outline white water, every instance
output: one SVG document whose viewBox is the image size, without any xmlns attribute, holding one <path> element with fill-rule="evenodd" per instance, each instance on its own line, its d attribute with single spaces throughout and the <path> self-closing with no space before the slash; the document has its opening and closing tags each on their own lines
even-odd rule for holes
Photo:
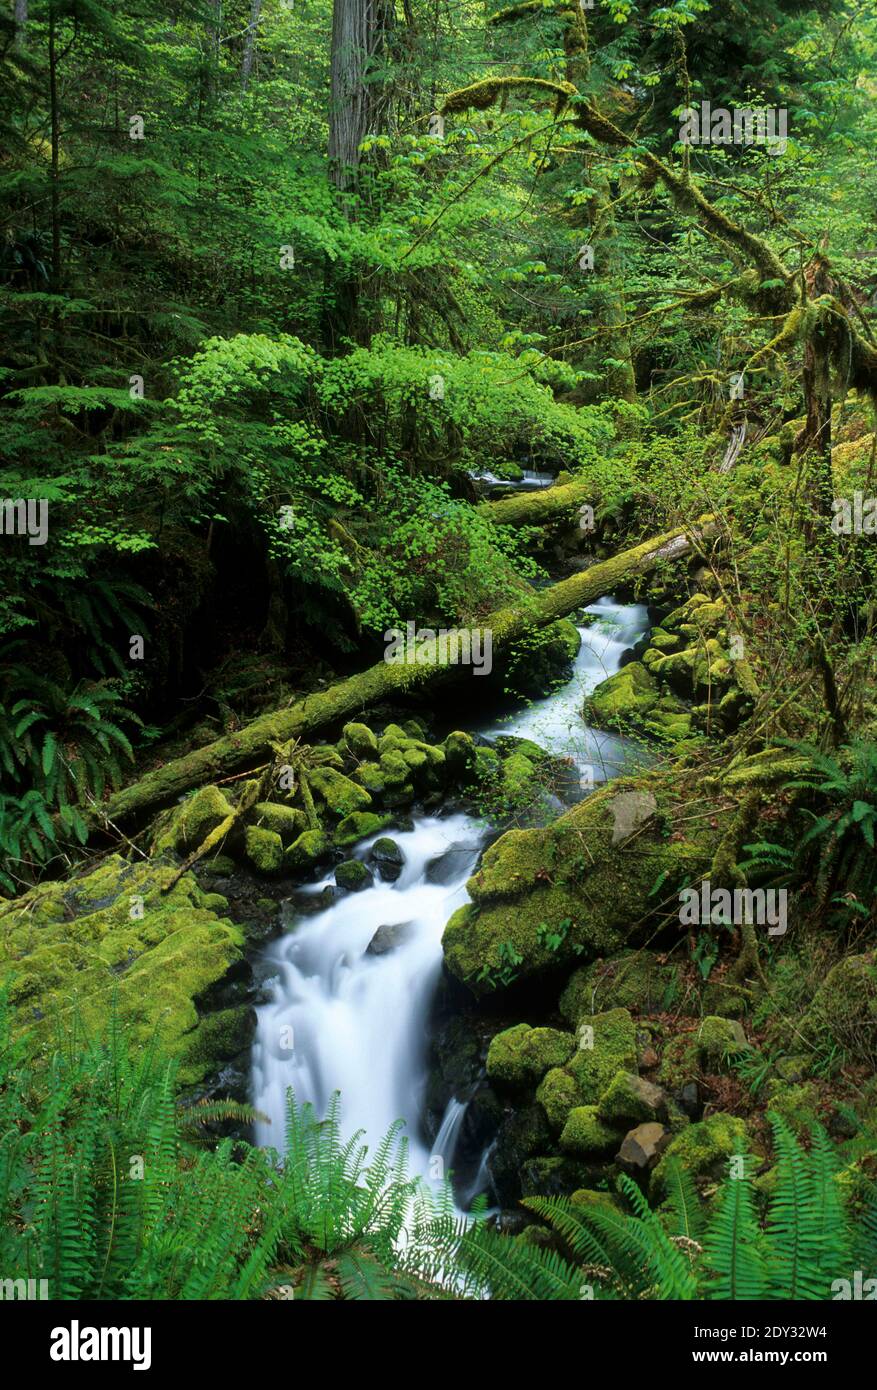
<svg viewBox="0 0 877 1390">
<path fill-rule="evenodd" d="M 393 884 L 376 879 L 373 888 L 339 897 L 330 907 L 301 921 L 267 948 L 268 969 L 275 970 L 269 1002 L 259 1008 L 252 1067 L 253 1104 L 271 1120 L 256 1127 L 258 1143 L 282 1147 L 285 1092 L 291 1086 L 299 1103 L 310 1100 L 321 1115 L 333 1091 L 342 1092 L 341 1129 L 347 1137 L 361 1127 L 373 1145 L 396 1118 L 405 1119 L 413 1173 L 438 1176 L 430 1160 L 440 1156 L 450 1171 L 466 1105 L 452 1098 L 433 1145 L 424 1143 L 420 1126 L 427 1075 L 428 1017 L 441 966 L 441 936 L 450 914 L 467 899 L 465 885 L 476 864 L 487 831 L 465 814 L 416 817 L 413 831 L 392 833 L 406 860 L 401 875 Z M 563 688 L 510 719 L 477 731 L 489 736 L 503 733 L 532 738 L 548 751 L 592 770 L 595 784 L 615 774 L 623 756 L 623 742 L 585 727 L 580 715 L 584 696 L 617 668 L 622 653 L 646 630 L 646 609 L 602 599 L 589 610 L 597 622 L 580 629 L 584 641 L 571 679 Z M 366 950 L 379 926 L 406 924 L 398 942 L 379 955 Z M 355 855 L 366 861 L 377 835 L 356 846 Z M 309 890 L 318 893 L 335 882 L 332 871 Z"/>
</svg>

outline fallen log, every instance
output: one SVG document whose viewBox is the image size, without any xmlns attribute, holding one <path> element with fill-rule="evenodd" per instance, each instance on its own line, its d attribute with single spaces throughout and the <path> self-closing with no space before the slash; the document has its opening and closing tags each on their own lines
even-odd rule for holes
<svg viewBox="0 0 877 1390">
<path fill-rule="evenodd" d="M 500 524 L 518 526 L 527 525 L 540 526 L 550 522 L 561 522 L 565 519 L 574 520 L 583 504 L 588 504 L 595 508 L 598 500 L 594 486 L 580 479 L 572 482 L 531 491 L 526 491 L 482 502 L 475 507 L 477 512 Z"/>
<path fill-rule="evenodd" d="M 460 676 L 459 668 L 437 661 L 413 665 L 380 663 L 281 709 L 259 717 L 244 727 L 146 774 L 142 779 L 115 793 L 104 808 L 104 820 L 112 824 L 160 808 L 196 786 L 265 761 L 273 743 L 286 743 L 347 719 L 389 698 L 414 694 L 439 677 Z M 492 652 L 508 647 L 525 633 L 563 617 L 655 567 L 662 560 L 683 557 L 698 542 L 717 533 L 711 516 L 704 516 L 691 528 L 678 528 L 648 540 L 544 590 L 532 593 L 483 620 L 479 630 L 492 632 Z"/>
</svg>

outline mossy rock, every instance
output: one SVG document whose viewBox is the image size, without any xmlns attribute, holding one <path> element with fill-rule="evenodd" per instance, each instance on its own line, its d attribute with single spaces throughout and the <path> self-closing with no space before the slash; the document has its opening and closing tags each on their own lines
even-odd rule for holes
<svg viewBox="0 0 877 1390">
<path fill-rule="evenodd" d="M 606 1124 L 625 1128 L 652 1121 L 665 1121 L 667 1117 L 667 1097 L 662 1089 L 633 1072 L 618 1071 L 601 1097 L 598 1107 L 598 1115 Z"/>
<path fill-rule="evenodd" d="M 539 1155 L 525 1160 L 520 1169 L 520 1184 L 522 1197 L 570 1197 L 575 1190 L 581 1190 L 583 1183 L 597 1180 L 597 1167 L 594 1162 L 584 1163 L 571 1156 Z M 519 1239 L 540 1228 L 528 1227 Z"/>
<path fill-rule="evenodd" d="M 818 1052 L 827 1053 L 835 1046 L 846 1062 L 863 1062 L 873 1067 L 877 1058 L 877 955 L 874 951 L 846 956 L 831 968 L 819 987 L 798 1028 L 798 1036 Z"/>
<path fill-rule="evenodd" d="M 603 787 L 547 828 L 509 831 L 484 853 L 480 868 L 467 884 L 472 901 L 457 910 L 444 929 L 443 948 L 447 969 L 476 995 L 485 995 L 504 987 L 510 980 L 504 964 L 512 957 L 521 957 L 512 979 L 526 979 L 552 968 L 615 953 L 647 915 L 651 890 L 660 878 L 668 893 L 676 883 L 701 877 L 710 864 L 718 832 L 700 827 L 688 838 L 663 838 L 656 816 L 629 841 L 612 843 L 616 838 L 615 798 L 628 790 L 663 794 L 656 779 L 644 778 Z"/>
<path fill-rule="evenodd" d="M 599 1011 L 613 1006 L 626 1008 L 635 1013 L 644 1014 L 680 1008 L 682 1004 L 681 969 L 673 962 L 662 963 L 654 952 L 643 949 L 639 951 L 625 951 L 605 959 L 599 959 L 573 972 L 559 1001 L 560 1011 L 567 1020 L 575 1022 L 579 1016 L 592 1010 Z M 696 999 L 690 1007 L 697 1007 Z"/>
<path fill-rule="evenodd" d="M 646 717 L 657 703 L 660 693 L 657 683 L 641 661 L 632 661 L 597 686 L 585 702 L 584 716 L 586 721 L 600 727 L 615 729 L 642 729 Z"/>
<path fill-rule="evenodd" d="M 335 843 L 342 848 L 346 848 L 378 832 L 391 824 L 393 818 L 389 815 L 381 815 L 368 811 L 352 813 L 339 822 L 334 834 Z"/>
<path fill-rule="evenodd" d="M 697 1080 L 702 1073 L 719 1073 L 732 1071 L 734 1058 L 739 1056 L 749 1048 L 742 1026 L 738 1021 L 723 1017 L 706 1016 L 693 1031 L 679 1034 L 666 1044 L 659 1069 L 658 1078 L 662 1085 L 675 1092 L 690 1081 Z"/>
<path fill-rule="evenodd" d="M 619 1008 L 597 1014 L 580 1016 L 576 1023 L 579 1044 L 568 1066 L 580 1088 L 586 1105 L 596 1105 L 619 1071 L 635 1072 L 637 1068 L 637 1048 L 636 1027 L 629 1011 Z"/>
<path fill-rule="evenodd" d="M 536 1085 L 550 1068 L 562 1066 L 569 1060 L 575 1048 L 575 1038 L 570 1034 L 543 1027 L 534 1028 L 522 1023 L 495 1035 L 490 1044 L 486 1062 L 487 1074 L 495 1083 L 514 1088 L 524 1088 Z"/>
<path fill-rule="evenodd" d="M 187 853 L 199 848 L 208 835 L 233 813 L 233 807 L 224 793 L 217 786 L 211 785 L 200 789 L 184 802 L 175 816 L 173 830 L 176 847 L 181 853 Z"/>
<path fill-rule="evenodd" d="M 570 1113 L 560 1136 L 559 1144 L 562 1150 L 567 1153 L 583 1157 L 612 1154 L 617 1150 L 623 1134 L 600 1118 L 595 1105 L 585 1105 L 574 1108 Z"/>
<path fill-rule="evenodd" d="M 362 759 L 372 759 L 377 757 L 378 743 L 377 736 L 364 723 L 350 722 L 343 727 L 342 736 L 346 746 L 353 755 Z"/>
<path fill-rule="evenodd" d="M 386 784 L 386 777 L 378 761 L 363 761 L 352 774 L 352 779 L 363 786 L 370 794 L 380 797 L 384 792 Z"/>
<path fill-rule="evenodd" d="M 50 1045 L 59 1027 L 72 1026 L 75 1019 L 91 1032 L 101 1032 L 112 1013 L 114 998 L 118 1016 L 134 1047 L 148 1047 L 155 1040 L 168 1056 L 186 1056 L 180 1076 L 185 1085 L 196 1082 L 208 1068 L 208 1061 L 194 1062 L 196 1037 L 204 1021 L 195 1002 L 243 958 L 244 931 L 207 905 L 226 901 L 218 895 L 203 894 L 191 872 L 174 882 L 177 869 L 148 861 L 130 864 L 115 854 L 90 873 L 65 883 L 53 883 L 22 899 L 20 908 L 11 905 L 4 917 L 3 952 L 0 962 L 0 987 L 8 990 L 13 1030 L 34 1050 Z M 204 1035 L 204 1057 L 210 1052 Z"/>
<path fill-rule="evenodd" d="M 323 830 L 309 830 L 302 833 L 286 852 L 285 859 L 285 867 L 287 871 L 294 873 L 311 869 L 328 856 L 331 851 L 332 843 L 328 835 Z"/>
<path fill-rule="evenodd" d="M 255 825 L 278 834 L 286 846 L 308 827 L 306 817 L 302 810 L 283 803 L 269 802 L 260 802 L 254 806 L 248 818 Z"/>
<path fill-rule="evenodd" d="M 473 769 L 475 761 L 475 745 L 471 735 L 462 731 L 453 731 L 446 737 L 441 746 L 446 762 L 448 773 L 454 780 L 465 781 Z"/>
<path fill-rule="evenodd" d="M 245 831 L 244 851 L 247 861 L 259 874 L 270 875 L 279 873 L 283 866 L 284 858 L 284 848 L 280 835 L 275 832 L 256 825 L 248 825 Z"/>
<path fill-rule="evenodd" d="M 718 1182 L 730 1175 L 729 1161 L 732 1157 L 747 1153 L 746 1128 L 743 1119 L 724 1113 L 716 1113 L 697 1123 L 690 1124 L 673 1138 L 653 1172 L 650 1185 L 650 1197 L 653 1202 L 660 1202 L 668 1195 L 667 1184 L 668 1169 L 672 1159 L 676 1159 L 684 1170 L 696 1179 Z"/>
<path fill-rule="evenodd" d="M 229 877 L 236 872 L 236 862 L 229 854 L 217 854 L 210 858 L 201 861 L 199 867 L 202 872 L 220 877 Z"/>
<path fill-rule="evenodd" d="M 400 787 L 409 781 L 411 770 L 402 753 L 398 748 L 393 748 L 381 753 L 379 766 L 386 787 L 391 789 Z"/>
<path fill-rule="evenodd" d="M 553 1131 L 558 1133 L 562 1130 L 570 1111 L 583 1103 L 582 1093 L 572 1073 L 565 1067 L 552 1067 L 544 1076 L 536 1092 L 536 1099 L 542 1105 L 549 1123 Z"/>
<path fill-rule="evenodd" d="M 356 811 L 364 810 L 370 807 L 372 799 L 370 795 L 365 789 L 336 769 L 329 767 L 319 767 L 309 771 L 309 781 L 312 789 L 324 802 L 327 808 L 337 816 L 343 818 Z"/>
<path fill-rule="evenodd" d="M 360 860 L 346 860 L 335 867 L 335 882 L 339 887 L 351 892 L 357 892 L 362 891 L 372 886 L 374 881 L 371 871 Z"/>
</svg>

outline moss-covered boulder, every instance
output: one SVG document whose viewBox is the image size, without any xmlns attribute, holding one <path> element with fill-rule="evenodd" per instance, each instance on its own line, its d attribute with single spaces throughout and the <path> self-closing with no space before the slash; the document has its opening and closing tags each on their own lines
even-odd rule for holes
<svg viewBox="0 0 877 1390">
<path fill-rule="evenodd" d="M 335 881 L 337 886 L 349 892 L 359 892 L 372 886 L 374 880 L 371 872 L 363 862 L 353 859 L 338 864 L 335 869 Z"/>
<path fill-rule="evenodd" d="M 368 811 L 352 813 L 341 820 L 335 829 L 334 840 L 339 847 L 346 848 L 387 827 L 393 821 L 390 815 L 381 815 Z"/>
<path fill-rule="evenodd" d="M 377 756 L 378 746 L 377 736 L 364 723 L 350 722 L 343 727 L 342 737 L 347 749 L 357 758 L 366 759 L 373 759 Z"/>
<path fill-rule="evenodd" d="M 486 1064 L 488 1076 L 497 1084 L 513 1088 L 523 1088 L 535 1086 L 550 1068 L 563 1066 L 573 1054 L 576 1045 L 574 1036 L 551 1028 L 533 1027 L 522 1023 L 495 1035 L 490 1044 Z"/>
<path fill-rule="evenodd" d="M 617 841 L 615 801 L 624 792 L 637 791 L 652 799 L 659 812 L 664 792 L 655 779 L 644 778 L 603 787 L 547 828 L 508 831 L 484 854 L 481 867 L 467 885 L 472 902 L 458 909 L 446 926 L 442 944 L 448 970 L 478 995 L 493 993 L 515 979 L 524 979 L 551 968 L 615 952 L 648 916 L 653 886 L 660 880 L 668 892 L 688 875 L 688 882 L 703 875 L 711 861 L 716 832 L 701 827 L 691 834 L 688 824 L 673 838 L 662 836 L 657 814 L 632 837 Z"/>
<path fill-rule="evenodd" d="M 629 1012 L 620 1008 L 593 1015 L 581 1015 L 577 1021 L 578 1046 L 568 1066 L 578 1085 L 586 1105 L 597 1105 L 618 1071 L 635 1072 L 637 1068 L 637 1046 L 636 1027 Z"/>
<path fill-rule="evenodd" d="M 475 761 L 475 747 L 473 739 L 468 733 L 460 731 L 452 731 L 446 738 L 441 746 L 445 759 L 449 775 L 455 780 L 461 781 L 466 779 L 473 769 Z"/>
<path fill-rule="evenodd" d="M 702 1073 L 730 1072 L 734 1059 L 747 1050 L 748 1044 L 741 1024 L 735 1020 L 716 1016 L 706 1016 L 693 1031 L 680 1033 L 668 1041 L 664 1049 L 658 1076 L 659 1082 L 675 1093 L 688 1083 L 697 1080 Z"/>
<path fill-rule="evenodd" d="M 632 1072 L 618 1071 L 601 1097 L 597 1110 L 600 1119 L 609 1125 L 625 1128 L 629 1126 L 652 1121 L 665 1121 L 667 1117 L 667 1097 L 663 1089 Z"/>
<path fill-rule="evenodd" d="M 222 790 L 212 784 L 201 788 L 184 802 L 174 818 L 173 836 L 177 849 L 182 853 L 188 853 L 198 848 L 209 834 L 233 813 L 233 807 Z"/>
<path fill-rule="evenodd" d="M 245 832 L 244 850 L 248 862 L 259 874 L 270 875 L 279 873 L 284 863 L 284 848 L 280 835 L 274 831 L 266 829 L 258 825 L 247 825 Z"/>
<path fill-rule="evenodd" d="M 0 939 L 0 987 L 8 992 L 14 1031 L 35 1048 L 50 1044 L 58 1029 L 77 1017 L 89 1031 L 100 1032 L 110 1017 L 115 999 L 119 1017 L 136 1045 L 149 1046 L 154 1034 L 166 1053 L 183 1058 L 182 1078 L 187 1084 L 203 1077 L 213 1053 L 200 1033 L 204 1020 L 196 1002 L 242 959 L 243 930 L 219 915 L 226 902 L 219 894 L 204 894 L 190 872 L 174 883 L 175 868 L 151 862 L 128 863 L 115 854 L 83 877 L 43 886 L 5 911 Z"/>
<path fill-rule="evenodd" d="M 600 1118 L 595 1105 L 586 1105 L 575 1108 L 570 1112 L 559 1140 L 560 1146 L 564 1152 L 584 1157 L 595 1155 L 609 1155 L 617 1150 L 623 1134 L 615 1127 Z"/>
<path fill-rule="evenodd" d="M 671 1159 L 676 1159 L 693 1178 L 716 1182 L 729 1176 L 729 1159 L 746 1152 L 746 1129 L 743 1119 L 724 1113 L 716 1113 L 683 1129 L 671 1141 L 654 1171 L 650 1182 L 650 1197 L 656 1203 L 666 1198 L 668 1167 Z"/>
<path fill-rule="evenodd" d="M 544 1076 L 536 1092 L 536 1099 L 542 1106 L 552 1130 L 558 1134 L 563 1128 L 570 1111 L 583 1103 L 583 1098 L 579 1085 L 567 1067 L 553 1067 Z"/>
<path fill-rule="evenodd" d="M 253 807 L 248 819 L 255 825 L 278 834 L 285 845 L 289 844 L 308 827 L 306 817 L 302 810 L 284 803 L 272 802 L 259 802 Z"/>
<path fill-rule="evenodd" d="M 285 867 L 288 872 L 295 873 L 309 870 L 328 857 L 331 851 L 332 843 L 328 835 L 323 830 L 310 830 L 303 832 L 285 853 Z"/>
<path fill-rule="evenodd" d="M 659 685 L 641 662 L 633 660 L 597 686 L 587 699 L 584 712 L 585 719 L 599 727 L 629 729 L 642 729 L 645 718 L 656 704 L 660 694 Z"/>
<path fill-rule="evenodd" d="M 863 1062 L 873 1067 L 877 1054 L 877 952 L 847 955 L 830 969 L 816 992 L 810 1005 L 799 1024 L 799 1036 L 818 1053 L 828 1055 L 834 1050 L 838 1056 L 848 1061 Z"/>
<path fill-rule="evenodd" d="M 367 790 L 333 767 L 319 767 L 309 771 L 309 780 L 313 792 L 322 799 L 328 810 L 338 817 L 343 818 L 356 811 L 363 811 L 371 806 L 372 799 Z"/>
<path fill-rule="evenodd" d="M 643 949 L 638 951 L 623 951 L 612 957 L 598 959 L 587 966 L 574 971 L 560 997 L 559 1008 L 564 1017 L 574 1023 L 580 1015 L 592 1010 L 599 1011 L 613 1006 L 626 1008 L 637 1015 L 670 1010 L 686 1012 L 680 965 L 670 961 L 664 962 L 655 952 Z M 690 1002 L 693 1008 L 697 1005 L 696 999 Z"/>
<path fill-rule="evenodd" d="M 381 797 L 386 787 L 386 778 L 379 761 L 363 761 L 351 774 L 353 780 L 363 786 L 372 796 Z"/>
</svg>

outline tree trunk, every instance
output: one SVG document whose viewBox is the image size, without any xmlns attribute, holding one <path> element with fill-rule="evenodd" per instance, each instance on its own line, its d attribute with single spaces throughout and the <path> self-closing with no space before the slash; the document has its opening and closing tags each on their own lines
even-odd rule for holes
<svg viewBox="0 0 877 1390">
<path fill-rule="evenodd" d="M 438 677 L 460 677 L 460 669 L 438 664 L 397 665 L 380 662 L 361 673 L 308 696 L 288 708 L 261 716 L 246 727 L 150 772 L 138 782 L 114 794 L 105 808 L 109 824 L 155 810 L 200 784 L 263 762 L 273 743 L 284 743 L 295 737 L 311 737 L 317 730 L 343 721 L 380 702 L 418 694 Z M 481 627 L 491 632 L 493 651 L 502 650 L 527 633 L 581 608 L 639 575 L 647 573 L 663 560 L 679 558 L 689 553 L 694 540 L 713 535 L 717 531 L 711 517 L 704 516 L 693 531 L 681 528 L 662 534 L 487 617 Z"/>
<path fill-rule="evenodd" d="M 343 193 L 355 189 L 360 160 L 359 147 L 369 131 L 379 105 L 378 84 L 368 80 L 373 62 L 382 52 L 390 18 L 385 0 L 334 0 L 330 76 L 331 80 L 328 147 L 330 178 Z"/>
<path fill-rule="evenodd" d="M 250 18 L 246 36 L 241 73 L 242 90 L 246 92 L 253 66 L 255 56 L 256 36 L 262 8 L 262 0 L 252 0 Z"/>
<path fill-rule="evenodd" d="M 26 47 L 28 15 L 28 0 L 15 0 L 14 11 L 14 24 L 15 30 L 14 45 L 16 49 L 22 50 Z"/>
</svg>

